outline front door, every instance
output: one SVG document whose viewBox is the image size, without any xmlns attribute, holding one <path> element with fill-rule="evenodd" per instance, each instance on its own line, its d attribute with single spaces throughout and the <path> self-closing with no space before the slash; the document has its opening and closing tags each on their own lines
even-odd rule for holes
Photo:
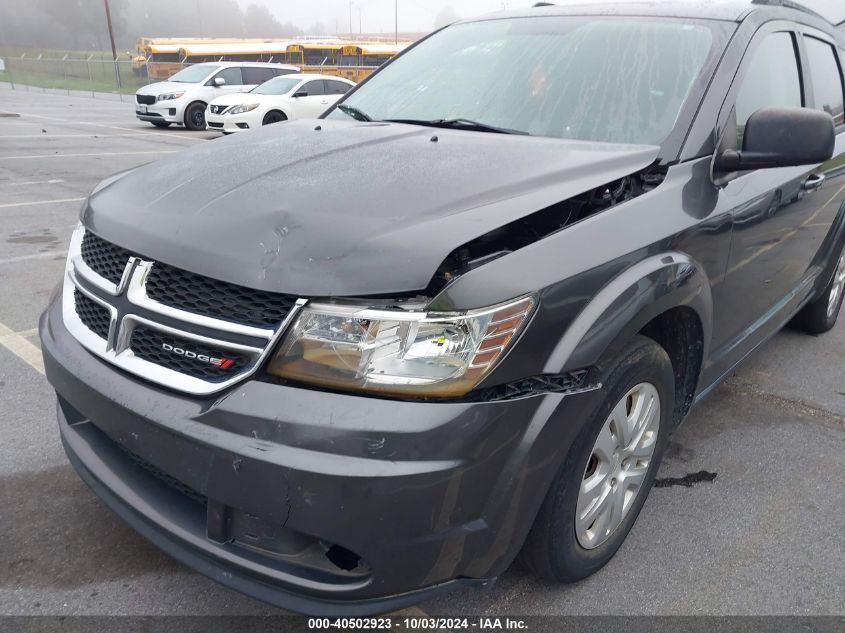
<svg viewBox="0 0 845 633">
<path fill-rule="evenodd" d="M 728 267 L 722 282 L 716 290 L 719 308 L 714 316 L 714 348 L 726 367 L 738 361 L 761 341 L 782 325 L 785 317 L 811 288 L 802 286 L 819 247 L 806 228 L 812 221 L 821 197 L 824 174 L 819 165 L 789 168 L 767 169 L 746 173 L 728 184 L 720 194 L 720 204 L 730 209 L 733 231 Z M 741 147 L 744 127 L 750 116 L 759 109 L 770 106 L 797 107 L 809 105 L 802 80 L 803 70 L 799 53 L 800 35 L 789 27 L 765 26 L 753 40 L 740 69 L 738 84 L 725 107 L 735 108 L 737 147 Z"/>
</svg>

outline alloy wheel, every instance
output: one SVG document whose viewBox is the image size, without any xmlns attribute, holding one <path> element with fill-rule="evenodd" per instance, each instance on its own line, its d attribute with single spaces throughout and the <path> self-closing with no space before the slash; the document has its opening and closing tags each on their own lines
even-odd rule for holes
<svg viewBox="0 0 845 633">
<path fill-rule="evenodd" d="M 656 447 L 661 415 L 659 394 L 652 383 L 640 383 L 634 387 L 616 404 L 597 437 L 582 480 L 576 509 L 575 528 L 579 544 L 586 549 L 593 549 L 604 543 L 624 520 L 642 489 Z"/>
<path fill-rule="evenodd" d="M 832 317 L 838 306 L 841 297 L 845 288 L 845 252 L 840 259 L 834 277 L 832 288 L 830 292 L 827 313 L 828 318 Z"/>
</svg>

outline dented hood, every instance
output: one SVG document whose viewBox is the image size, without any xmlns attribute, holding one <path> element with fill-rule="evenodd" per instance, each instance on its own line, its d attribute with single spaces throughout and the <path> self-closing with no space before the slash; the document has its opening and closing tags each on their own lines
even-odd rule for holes
<svg viewBox="0 0 845 633">
<path fill-rule="evenodd" d="M 533 137 L 437 129 L 398 124 L 348 122 L 324 120 L 290 122 L 208 142 L 132 171 L 93 192 L 84 215 L 85 225 L 104 238 L 147 257 L 205 275 L 254 288 L 314 297 L 379 295 L 424 290 L 445 257 L 457 247 L 511 221 L 644 168 L 657 159 L 658 147 L 586 143 Z"/>
</svg>

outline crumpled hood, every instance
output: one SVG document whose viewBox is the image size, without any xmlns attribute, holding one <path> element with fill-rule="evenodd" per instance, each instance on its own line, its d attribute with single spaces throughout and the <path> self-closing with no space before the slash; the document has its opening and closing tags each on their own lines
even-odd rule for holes
<svg viewBox="0 0 845 633">
<path fill-rule="evenodd" d="M 322 120 L 289 122 L 208 142 L 132 171 L 92 194 L 83 217 L 86 226 L 104 238 L 151 259 L 251 288 L 315 297 L 380 295 L 424 290 L 446 256 L 457 247 L 511 221 L 644 168 L 655 162 L 658 147 L 586 143 L 533 137 L 437 129 L 409 125 Z"/>
<path fill-rule="evenodd" d="M 198 85 L 193 83 L 163 81 L 151 84 L 141 87 L 135 94 L 149 95 L 153 95 L 157 96 L 162 94 L 185 91 Z"/>
</svg>

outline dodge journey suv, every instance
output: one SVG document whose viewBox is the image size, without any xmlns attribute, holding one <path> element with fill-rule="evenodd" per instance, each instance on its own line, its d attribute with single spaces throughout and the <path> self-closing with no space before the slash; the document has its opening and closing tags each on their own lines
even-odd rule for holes
<svg viewBox="0 0 845 633">
<path fill-rule="evenodd" d="M 779 3 L 738 1 L 718 3 L 567 3 L 461 21 L 435 33 L 390 62 L 317 121 L 295 121 L 208 143 L 103 181 L 89 196 L 71 240 L 64 279 L 40 323 L 47 376 L 58 394 L 58 426 L 70 462 L 97 495 L 128 523 L 171 555 L 222 583 L 287 609 L 312 614 L 363 614 L 391 610 L 455 588 L 488 584 L 519 557 L 547 582 L 576 582 L 607 564 L 636 523 L 675 425 L 751 352 L 788 323 L 816 335 L 832 328 L 842 305 L 845 282 L 845 127 L 840 34 L 816 14 Z"/>
</svg>

